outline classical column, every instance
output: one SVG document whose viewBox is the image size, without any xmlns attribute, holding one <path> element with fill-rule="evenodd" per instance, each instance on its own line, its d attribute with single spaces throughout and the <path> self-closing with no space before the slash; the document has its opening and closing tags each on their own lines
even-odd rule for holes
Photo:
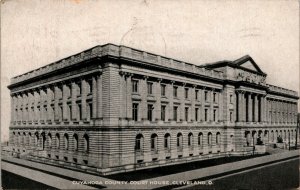
<svg viewBox="0 0 300 190">
<path fill-rule="evenodd" d="M 39 94 L 38 89 L 35 89 L 34 92 L 34 121 L 39 121 L 40 117 L 39 118 L 39 113 L 38 109 L 39 103 L 38 104 L 39 100 Z"/>
<path fill-rule="evenodd" d="M 22 92 L 21 91 L 20 98 L 20 104 L 21 110 L 20 115 L 21 121 L 24 121 L 24 96 Z"/>
<path fill-rule="evenodd" d="M 15 121 L 14 120 L 14 119 L 15 113 L 14 115 L 15 106 L 14 108 L 15 103 L 14 99 L 14 95 L 11 94 L 10 98 L 11 104 L 11 122 Z"/>
<path fill-rule="evenodd" d="M 213 89 L 211 89 L 210 94 L 210 114 L 207 115 L 210 115 L 210 120 L 208 121 L 214 122 L 214 102 L 213 98 L 215 90 Z"/>
<path fill-rule="evenodd" d="M 148 77 L 147 76 L 143 76 L 143 78 L 144 79 L 140 80 L 141 84 L 139 89 L 138 91 L 141 95 L 141 110 L 140 108 L 141 112 L 140 112 L 141 114 L 141 120 L 147 120 L 147 110 L 148 112 L 147 107 L 147 81 Z"/>
<path fill-rule="evenodd" d="M 242 92 L 238 91 L 237 93 L 238 97 L 238 102 L 237 100 L 238 104 L 237 107 L 238 107 L 237 111 L 238 109 L 238 120 L 239 122 L 243 121 L 243 117 L 242 119 L 243 115 L 243 110 L 242 112 L 243 108 L 243 104 L 242 106 L 243 102 L 242 97 L 243 96 Z"/>
<path fill-rule="evenodd" d="M 69 119 L 68 110 L 67 100 L 69 95 L 69 93 L 71 90 L 70 88 L 69 90 L 66 84 L 67 83 L 62 83 L 63 87 L 63 91 L 62 96 L 63 96 L 62 100 L 63 114 L 63 121 L 67 121 Z"/>
<path fill-rule="evenodd" d="M 45 114 L 44 105 L 45 97 L 45 93 L 43 88 L 40 88 L 40 111 L 39 116 L 40 114 L 40 119 L 41 121 L 45 121 Z"/>
<path fill-rule="evenodd" d="M 127 108 L 126 114 L 126 118 L 128 119 L 132 119 L 132 75 L 128 73 L 127 72 L 126 79 L 126 110 Z M 140 114 L 138 114 L 138 117 L 140 117 Z"/>
<path fill-rule="evenodd" d="M 191 121 L 195 121 L 196 120 L 195 115 L 195 101 L 196 101 L 195 97 L 196 85 L 193 85 L 193 88 L 191 90 L 190 101 L 191 99 L 191 109 L 189 119 L 190 117 Z"/>
<path fill-rule="evenodd" d="M 34 101 L 33 90 L 30 90 L 29 94 L 30 100 L 30 104 L 28 105 L 30 110 L 30 113 L 29 120 L 32 121 L 34 120 Z"/>
<path fill-rule="evenodd" d="M 184 84 L 178 88 L 179 90 L 180 106 L 180 119 L 181 121 L 185 121 L 185 87 L 186 83 L 182 83 Z"/>
<path fill-rule="evenodd" d="M 120 80 L 120 95 L 119 93 L 120 97 L 120 103 L 119 107 L 120 109 L 120 113 L 119 115 L 120 119 L 124 120 L 126 117 L 126 99 L 127 101 L 126 96 L 126 83 L 125 74 L 122 70 L 120 73 L 119 71 L 120 78 L 119 76 Z"/>
<path fill-rule="evenodd" d="M 81 83 L 81 108 L 82 120 L 87 120 L 87 107 L 86 103 L 87 95 L 87 83 L 85 78 L 82 78 Z"/>
<path fill-rule="evenodd" d="M 73 120 L 77 120 L 77 108 L 76 103 L 77 95 L 76 88 L 76 84 L 74 80 L 71 80 L 71 106 L 72 104 L 71 109 L 72 114 L 70 115 L 73 116 L 69 119 Z"/>
<path fill-rule="evenodd" d="M 200 116 L 200 121 L 204 122 L 205 120 L 205 87 L 204 87 L 200 90 L 201 93 L 201 95 L 200 99 L 201 97 L 201 101 Z"/>
<path fill-rule="evenodd" d="M 92 117 L 90 118 L 97 118 L 97 78 L 96 76 L 92 76 L 92 87 L 91 85 L 92 91 Z"/>
<path fill-rule="evenodd" d="M 267 122 L 267 104 L 266 95 L 264 95 L 263 98 L 263 110 L 262 117 L 263 115 L 262 119 L 263 118 L 262 122 Z"/>
<path fill-rule="evenodd" d="M 155 84 L 154 82 L 154 88 L 155 86 L 154 92 L 156 100 L 155 107 L 155 114 L 156 112 L 155 116 L 156 120 L 161 120 L 161 87 L 160 87 L 162 79 L 160 77 Z"/>
<path fill-rule="evenodd" d="M 168 113 L 166 117 L 168 119 L 170 120 L 168 121 L 174 120 L 173 115 L 173 95 L 174 85 L 174 81 L 170 81 L 172 82 L 168 85 L 167 86 L 166 94 L 169 99 L 169 107 L 168 105 L 169 110 L 166 112 Z"/>
<path fill-rule="evenodd" d="M 258 105 L 259 107 L 258 102 L 258 96 L 256 95 L 254 95 L 254 122 L 258 122 Z"/>
<path fill-rule="evenodd" d="M 60 84 L 55 84 L 54 87 L 54 119 L 55 121 L 59 121 L 59 92 L 60 90 L 58 86 L 56 86 Z"/>
<path fill-rule="evenodd" d="M 248 109 L 248 121 L 251 122 L 253 121 L 252 114 L 252 104 L 253 102 L 251 97 L 252 95 L 251 94 L 253 93 L 249 93 L 246 95 L 248 95 L 247 99 Z"/>
<path fill-rule="evenodd" d="M 54 110 L 50 110 L 52 109 L 51 105 L 52 97 L 52 91 L 50 86 L 47 86 L 46 88 L 47 94 L 46 98 L 47 106 L 47 111 L 46 116 L 47 114 L 47 120 L 50 120 L 48 121 L 52 120 L 53 117 L 52 116 Z"/>
<path fill-rule="evenodd" d="M 96 89 L 97 95 L 97 118 L 102 118 L 103 116 L 102 100 L 102 90 L 103 92 L 102 85 L 102 77 L 101 72 L 97 77 L 97 91 Z"/>
<path fill-rule="evenodd" d="M 219 108 L 219 117 L 218 115 L 219 118 L 218 119 L 221 123 L 223 120 L 223 90 L 220 90 L 219 94 L 218 92 L 219 96 L 218 100 Z"/>
<path fill-rule="evenodd" d="M 242 92 L 242 97 L 241 95 L 242 99 L 242 121 L 245 122 L 246 120 L 246 103 L 245 92 Z"/>
</svg>

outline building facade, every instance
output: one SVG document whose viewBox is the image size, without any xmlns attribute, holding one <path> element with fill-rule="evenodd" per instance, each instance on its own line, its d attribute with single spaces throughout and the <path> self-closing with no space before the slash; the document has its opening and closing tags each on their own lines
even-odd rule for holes
<svg viewBox="0 0 300 190">
<path fill-rule="evenodd" d="M 246 56 L 234 61 L 224 61 L 198 66 L 123 46 L 107 44 L 102 46 L 98 46 L 13 78 L 9 87 L 11 94 L 11 118 L 9 143 L 12 151 L 27 159 L 48 161 L 53 163 L 84 168 L 104 174 L 114 173 L 217 157 L 248 154 L 260 140 L 266 145 L 276 143 L 279 136 L 287 143 L 294 143 L 296 139 L 297 106 L 298 96 L 297 92 L 266 84 L 266 75 L 258 66 L 251 57 Z"/>
</svg>

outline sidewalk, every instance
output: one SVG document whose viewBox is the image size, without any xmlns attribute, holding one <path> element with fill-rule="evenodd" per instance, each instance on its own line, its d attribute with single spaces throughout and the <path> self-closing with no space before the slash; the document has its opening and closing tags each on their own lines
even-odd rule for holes
<svg viewBox="0 0 300 190">
<path fill-rule="evenodd" d="M 54 166 L 47 165 L 30 161 L 13 158 L 3 158 L 3 161 L 7 160 L 8 161 L 27 166 L 48 172 L 74 178 L 80 181 L 93 181 L 102 182 L 102 186 L 104 186 L 109 189 L 148 189 L 159 188 L 167 186 L 172 186 L 177 187 L 182 185 L 181 183 L 210 176 L 221 175 L 225 175 L 225 173 L 232 172 L 245 169 L 251 167 L 258 167 L 261 165 L 270 163 L 293 157 L 299 156 L 299 151 L 297 150 L 290 151 L 256 158 L 224 164 L 210 167 L 192 170 L 181 172 L 174 174 L 137 181 L 121 181 L 109 179 L 109 176 L 103 177 L 71 170 Z M 71 183 L 69 181 L 65 183 Z"/>
</svg>

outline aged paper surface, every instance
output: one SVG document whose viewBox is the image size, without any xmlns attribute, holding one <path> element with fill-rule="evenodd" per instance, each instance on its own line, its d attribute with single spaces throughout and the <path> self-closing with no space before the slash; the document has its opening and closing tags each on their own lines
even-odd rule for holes
<svg viewBox="0 0 300 190">
<path fill-rule="evenodd" d="M 27 1 L 17 0 L 1 1 L 1 144 L 6 143 L 9 138 L 9 125 L 11 116 L 10 96 L 7 87 L 10 83 L 10 78 L 38 68 L 53 62 L 95 46 L 110 43 L 127 46 L 180 60 L 198 65 L 224 60 L 234 60 L 245 55 L 250 55 L 264 72 L 268 74 L 267 83 L 293 90 L 299 91 L 299 2 L 295 0 L 284 1 L 278 0 L 221 1 L 213 0 L 166 1 L 136 0 L 123 1 L 117 0 L 113 1 L 103 0 L 96 1 L 90 0 L 48 0 L 44 1 L 36 0 Z"/>
</svg>

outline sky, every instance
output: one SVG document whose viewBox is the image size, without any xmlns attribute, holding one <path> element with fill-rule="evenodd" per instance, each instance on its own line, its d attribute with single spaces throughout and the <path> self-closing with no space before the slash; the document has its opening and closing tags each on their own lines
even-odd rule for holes
<svg viewBox="0 0 300 190">
<path fill-rule="evenodd" d="M 294 90 L 299 92 L 299 4 L 297 0 L 249 0 L 245 1 L 239 0 L 227 0 L 223 1 L 211 0 L 129 0 L 125 1 L 121 0 L 42 0 L 7 0 L 1 2 L 1 142 L 8 140 L 8 130 L 10 119 L 10 98 L 7 86 L 10 82 L 10 78 L 40 67 L 94 46 L 109 43 L 128 46 L 180 60 L 198 65 L 224 60 L 234 60 L 249 54 L 267 76 L 267 83 Z"/>
</svg>

